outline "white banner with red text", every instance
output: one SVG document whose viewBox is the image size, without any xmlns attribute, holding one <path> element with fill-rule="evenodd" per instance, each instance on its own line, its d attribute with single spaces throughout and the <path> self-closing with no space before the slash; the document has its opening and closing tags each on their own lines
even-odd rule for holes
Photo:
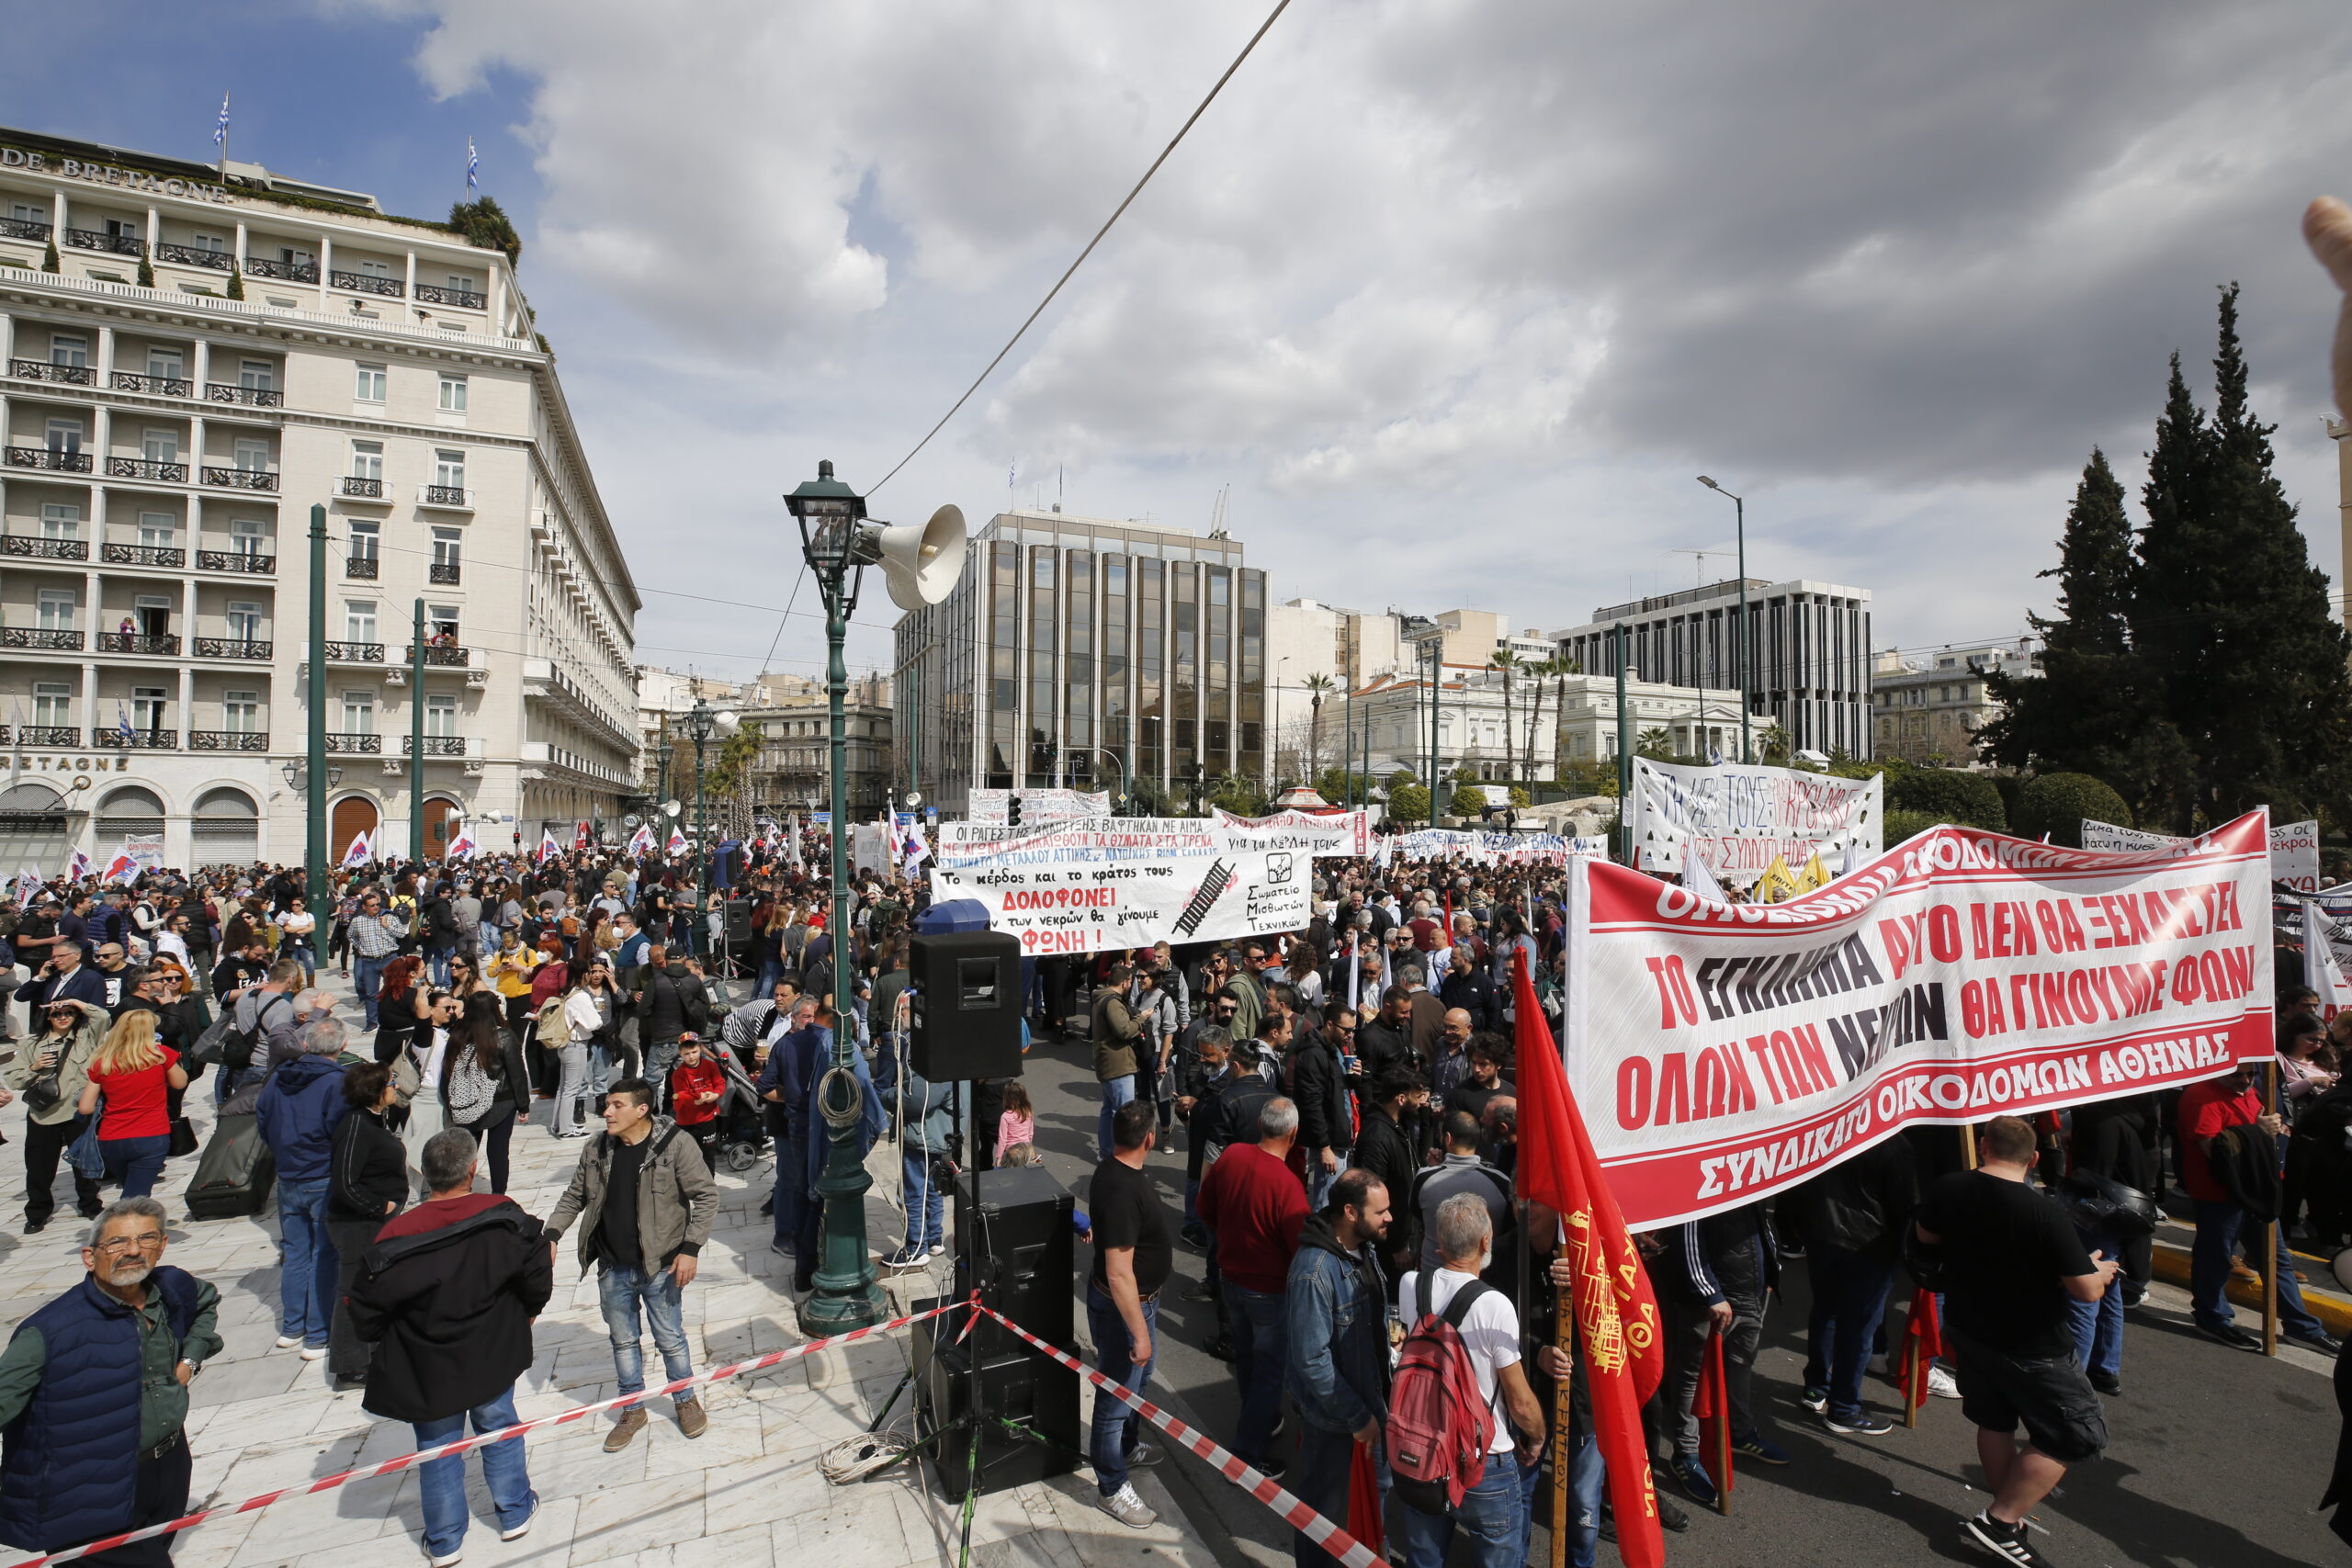
<svg viewBox="0 0 2352 1568">
<path fill-rule="evenodd" d="M 989 930 L 1017 936 L 1025 954 L 1079 953 L 1279 933 L 1305 929 L 1312 919 L 1310 859 L 1291 851 L 1222 852 L 1209 856 L 1072 863 L 1005 863 L 933 872 L 934 899 L 976 899 L 988 909 Z"/>
<path fill-rule="evenodd" d="M 2270 878 L 2304 894 L 2320 893 L 2319 826 L 2315 819 L 2277 826 L 2269 829 Z M 2109 852 L 2130 852 L 2162 849 L 2199 843 L 2198 838 L 2184 838 L 2115 825 L 2086 818 L 2081 821 L 2080 835 L 2083 849 Z"/>
<path fill-rule="evenodd" d="M 1883 774 L 1858 780 L 1792 769 L 1745 764 L 1684 765 L 1636 757 L 1625 814 L 1639 864 L 1653 872 L 1679 873 L 1688 853 L 1697 853 L 1720 885 L 1746 887 L 1779 859 L 1793 871 L 1820 852 L 1833 873 L 1852 868 L 1880 852 L 1883 838 Z"/>
<path fill-rule="evenodd" d="M 1329 814 L 1288 809 L 1256 818 L 1238 815 L 1214 807 L 1214 818 L 1230 846 L 1236 849 L 1289 850 L 1319 858 L 1363 857 L 1371 853 L 1370 814 L 1362 808 Z"/>
<path fill-rule="evenodd" d="M 1214 859 L 1228 848 L 1227 837 L 1213 821 L 1196 818 L 1130 818 L 1101 815 L 1066 820 L 1041 827 L 1025 822 L 1019 827 L 974 821 L 946 821 L 940 825 L 933 865 L 944 870 L 967 870 L 981 867 L 1053 865 L 1099 865 L 1166 859 Z"/>
<path fill-rule="evenodd" d="M 1566 1070 L 1620 1202 L 1635 1228 L 1652 1228 L 1747 1203 L 1796 1183 L 1912 1123 L 1963 1123 L 2184 1084 L 2271 1054 L 2272 965 L 2266 823 L 2258 812 L 2206 836 L 2195 849 L 2103 854 L 1944 826 L 1906 841 L 1817 892 L 1776 905 L 1722 904 L 1610 863 L 1577 860 L 1569 872 Z"/>
<path fill-rule="evenodd" d="M 1062 788 L 1027 788 L 1017 791 L 1001 788 L 974 788 L 968 792 L 967 814 L 973 822 L 1002 824 L 1009 819 L 1009 801 L 1017 795 L 1021 804 L 1024 827 L 1078 818 L 1105 815 L 1112 809 L 1109 792 L 1083 792 Z"/>
</svg>

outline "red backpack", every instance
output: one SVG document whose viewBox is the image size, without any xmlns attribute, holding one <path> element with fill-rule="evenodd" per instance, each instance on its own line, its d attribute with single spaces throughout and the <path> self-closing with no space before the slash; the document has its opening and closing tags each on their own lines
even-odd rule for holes
<svg viewBox="0 0 2352 1568">
<path fill-rule="evenodd" d="M 1491 1288 L 1476 1280 L 1460 1286 L 1442 1315 L 1430 1312 L 1432 1269 L 1423 1269 L 1416 1281 L 1418 1321 L 1402 1344 L 1391 1390 L 1386 1435 L 1395 1491 L 1400 1499 L 1425 1513 L 1442 1513 L 1459 1505 L 1465 1492 L 1481 1482 L 1496 1428 L 1494 1411 L 1480 1391 L 1471 1358 L 1458 1330 L 1468 1311 Z"/>
</svg>

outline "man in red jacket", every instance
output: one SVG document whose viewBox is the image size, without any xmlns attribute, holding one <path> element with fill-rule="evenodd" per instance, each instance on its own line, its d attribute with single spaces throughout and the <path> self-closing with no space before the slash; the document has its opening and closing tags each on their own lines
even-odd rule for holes
<svg viewBox="0 0 2352 1568">
<path fill-rule="evenodd" d="M 1210 1168 L 1198 1195 L 1197 1211 L 1216 1238 L 1227 1330 L 1243 1403 L 1233 1449 L 1242 1459 L 1269 1476 L 1281 1477 L 1288 1466 L 1269 1451 L 1281 1397 L 1286 1352 L 1287 1278 L 1308 1211 L 1304 1186 L 1287 1163 L 1299 1129 L 1299 1111 L 1291 1099 L 1268 1099 L 1260 1112 L 1256 1145 L 1231 1143 Z"/>
<path fill-rule="evenodd" d="M 727 1085 L 725 1072 L 695 1034 L 689 1032 L 679 1039 L 679 1060 L 672 1071 L 671 1089 L 674 1119 L 680 1130 L 691 1137 L 701 1149 L 707 1165 L 716 1169 L 715 1145 L 720 1127 L 718 1117 Z"/>
<path fill-rule="evenodd" d="M 2281 1225 L 2276 1239 L 2276 1258 L 2265 1263 L 2263 1225 L 2248 1222 L 2246 1210 L 2214 1171 L 2212 1157 L 2222 1133 L 2233 1126 L 2250 1125 L 2259 1130 L 2268 1149 L 2283 1129 L 2280 1117 L 2267 1111 L 2256 1081 L 2258 1065 L 2243 1062 L 2233 1073 L 2189 1085 L 2177 1107 L 2182 1183 L 2195 1204 L 2196 1231 L 2191 1259 L 2192 1321 L 2198 1331 L 2224 1346 L 2259 1350 L 2261 1339 L 2236 1325 L 2226 1293 L 2231 1260 L 2243 1234 L 2251 1237 L 2248 1258 L 2256 1269 L 2277 1267 L 2278 1315 L 2286 1339 L 2333 1358 L 2340 1348 L 2302 1300 Z"/>
</svg>

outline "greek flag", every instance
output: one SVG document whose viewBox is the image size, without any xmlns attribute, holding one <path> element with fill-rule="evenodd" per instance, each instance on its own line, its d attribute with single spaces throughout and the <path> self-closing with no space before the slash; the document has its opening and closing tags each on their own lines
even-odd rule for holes
<svg viewBox="0 0 2352 1568">
<path fill-rule="evenodd" d="M 134 733 L 131 724 L 119 700 L 118 705 L 118 734 L 124 742 L 130 742 Z"/>
<path fill-rule="evenodd" d="M 469 136 L 468 140 L 467 188 L 470 195 L 478 186 L 478 175 L 480 164 L 479 155 Z"/>
<path fill-rule="evenodd" d="M 224 146 L 230 123 L 230 94 L 224 91 L 223 101 L 220 110 L 212 138 L 215 146 Z"/>
</svg>

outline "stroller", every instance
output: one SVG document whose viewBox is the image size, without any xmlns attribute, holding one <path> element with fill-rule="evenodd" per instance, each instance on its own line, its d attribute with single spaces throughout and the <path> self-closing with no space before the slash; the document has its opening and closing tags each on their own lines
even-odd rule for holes
<svg viewBox="0 0 2352 1568">
<path fill-rule="evenodd" d="M 720 1047 L 709 1053 L 721 1065 L 727 1083 L 717 1112 L 719 1129 L 715 1144 L 718 1162 L 735 1173 L 748 1172 L 757 1165 L 769 1142 L 762 1113 L 762 1100 L 754 1081 L 733 1050 Z"/>
</svg>

